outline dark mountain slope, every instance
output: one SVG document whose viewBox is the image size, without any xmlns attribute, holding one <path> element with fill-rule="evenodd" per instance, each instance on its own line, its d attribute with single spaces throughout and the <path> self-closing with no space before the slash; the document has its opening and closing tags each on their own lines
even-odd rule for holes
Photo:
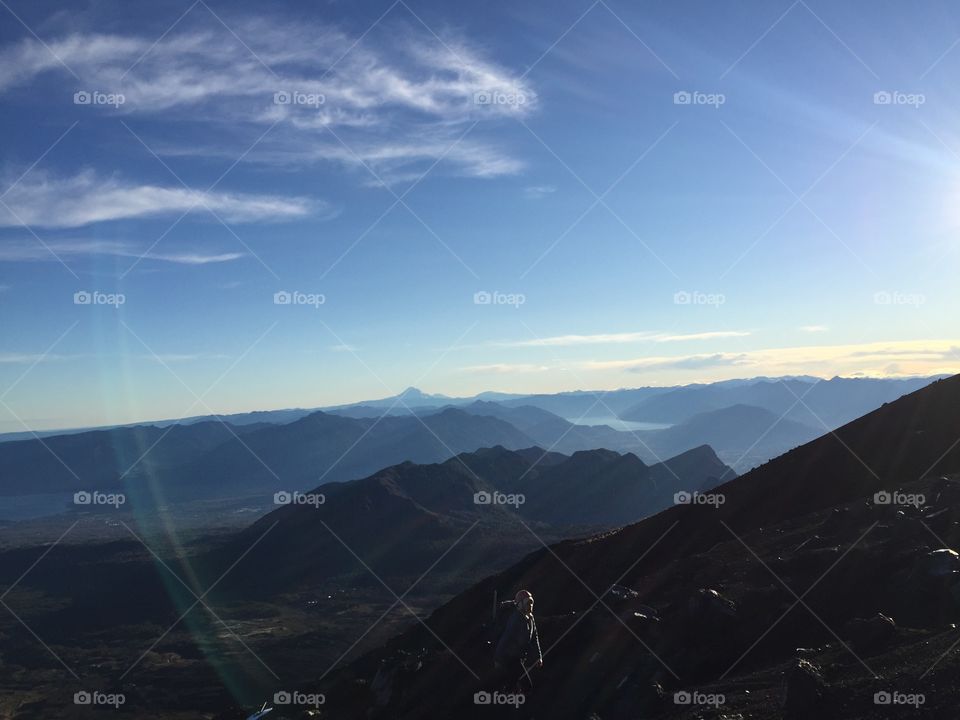
<svg viewBox="0 0 960 720">
<path fill-rule="evenodd" d="M 218 421 L 210 421 L 166 428 L 149 425 L 118 428 L 0 443 L 0 495 L 17 495 L 31 493 L 72 492 L 81 489 L 112 489 L 118 487 L 119 477 L 135 466 L 130 475 L 134 477 L 159 472 L 195 461 L 207 452 L 238 435 L 254 432 L 265 426 L 259 425 L 231 426 Z"/>
<path fill-rule="evenodd" d="M 761 407 L 779 416 L 787 413 L 787 418 L 817 428 L 835 428 L 902 396 L 928 385 L 933 378 L 885 379 L 835 377 L 829 380 L 795 379 L 759 379 L 754 382 L 738 384 L 717 384 L 683 387 L 644 399 L 621 414 L 622 419 L 652 422 L 678 423 L 696 414 L 716 410 L 738 404 Z"/>
<path fill-rule="evenodd" d="M 662 457 L 672 456 L 689 448 L 691 443 L 706 444 L 718 449 L 718 454 L 730 464 L 755 466 L 755 458 L 776 457 L 821 435 L 824 431 L 777 415 L 763 408 L 745 405 L 734 405 L 716 410 L 700 413 L 664 430 L 647 431 L 642 435 L 650 448 Z"/>
<path fill-rule="evenodd" d="M 488 616 L 494 590 L 505 596 L 524 586 L 536 593 L 542 643 L 552 650 L 531 701 L 516 717 L 587 717 L 593 711 L 601 718 L 688 717 L 711 709 L 671 704 L 669 689 L 725 686 L 730 694 L 754 687 L 757 717 L 782 717 L 782 689 L 793 684 L 794 706 L 802 700 L 805 668 L 796 669 L 795 647 L 823 646 L 807 652 L 844 683 L 860 688 L 855 707 L 845 710 L 841 687 L 831 701 L 829 717 L 895 717 L 870 702 L 873 691 L 909 688 L 951 643 L 939 636 L 946 620 L 960 616 L 950 585 L 960 577 L 960 560 L 942 576 L 927 552 L 941 546 L 936 533 L 959 543 L 960 496 L 954 483 L 919 481 L 926 476 L 960 472 L 960 380 L 960 375 L 932 384 L 717 488 L 724 504 L 678 506 L 626 528 L 585 540 L 567 541 L 527 556 L 523 561 L 455 598 L 430 616 L 429 625 L 467 665 L 483 672 L 490 662 L 480 619 Z M 328 688 L 330 697 L 342 699 L 342 717 L 359 717 L 374 704 L 345 687 L 400 650 L 426 648 L 424 665 L 393 698 L 383 717 L 485 717 L 471 699 L 478 682 L 459 663 L 441 662 L 431 638 L 416 628 L 352 667 Z M 895 684 L 875 680 L 846 649 L 853 642 L 861 658 L 874 651 L 852 620 L 884 610 L 903 614 L 901 659 L 917 639 L 932 638 L 928 648 L 912 650 L 921 659 L 879 660 L 869 664 L 903 674 Z M 932 498 L 928 509 L 873 504 L 874 492 L 912 487 Z M 799 612 L 769 630 L 822 577 L 829 577 L 807 600 L 815 612 Z M 827 698 L 807 676 L 808 702 L 808 718 Z M 736 604 L 697 589 L 712 586 L 734 595 Z M 598 601 L 615 584 L 635 590 L 634 600 L 619 590 Z M 658 681 L 669 690 L 662 701 L 653 688 Z M 802 676 L 782 687 L 784 671 Z M 960 691 L 954 678 L 947 686 Z"/>
<path fill-rule="evenodd" d="M 535 444 L 516 428 L 496 418 L 476 416 L 452 408 L 424 418 L 409 416 L 355 419 L 324 413 L 315 413 L 289 425 L 269 427 L 244 437 L 243 442 L 226 443 L 194 465 L 190 471 L 210 486 L 210 491 L 248 491 L 303 490 L 321 483 L 363 477 L 383 467 L 405 461 L 420 463 L 438 462 L 460 452 L 471 452 L 481 447 L 500 445 L 514 450 Z"/>
<path fill-rule="evenodd" d="M 536 546 L 536 537 L 523 523 L 537 527 L 539 532 L 570 535 L 574 528 L 610 528 L 650 514 L 672 503 L 675 492 L 715 486 L 730 472 L 709 448 L 700 448 L 662 465 L 648 466 L 634 456 L 604 450 L 586 451 L 567 457 L 533 448 L 515 452 L 498 446 L 460 455 L 439 464 L 419 465 L 407 462 L 382 470 L 362 480 L 328 484 L 314 490 L 315 503 L 291 504 L 266 515 L 216 554 L 215 567 L 221 554 L 234 557 L 264 536 L 231 581 L 234 586 L 256 581 L 274 590 L 357 570 L 356 554 L 377 573 L 384 576 L 402 575 L 427 566 L 476 523 L 468 538 L 446 560 L 445 565 L 464 577 L 484 568 L 503 566 L 504 560 Z M 477 503 L 477 493 L 504 495 L 504 502 Z M 505 500 L 510 495 L 521 496 L 516 504 Z"/>
<path fill-rule="evenodd" d="M 564 418 L 577 418 L 584 415 L 602 417 L 612 413 L 619 415 L 646 398 L 661 394 L 671 388 L 657 387 L 641 387 L 641 388 L 604 391 L 577 391 L 554 394 L 538 394 L 506 399 L 501 402 L 507 406 L 535 406 Z"/>
<path fill-rule="evenodd" d="M 632 454 L 621 455 L 608 451 L 578 452 L 552 472 L 539 474 L 518 489 L 528 496 L 524 507 L 532 518 L 545 520 L 557 524 L 587 524 L 611 526 L 632 522 L 641 515 L 646 515 L 673 504 L 675 493 L 714 487 L 733 475 L 733 471 L 723 465 L 710 448 L 705 446 L 687 452 L 662 464 L 648 466 Z"/>
<path fill-rule="evenodd" d="M 203 422 L 165 428 L 140 426 L 0 444 L 0 494 L 13 495 L 77 491 L 81 489 L 124 490 L 133 502 L 149 503 L 161 496 L 166 500 L 233 497 L 309 488 L 323 482 L 362 477 L 383 467 L 403 461 L 436 462 L 455 454 L 495 445 L 521 449 L 535 444 L 528 436 L 502 420 L 451 409 L 421 418 L 411 416 L 356 420 L 319 411 L 287 424 L 259 424 L 234 427 L 218 422 Z M 135 463 L 137 467 L 120 481 L 121 476 Z"/>
</svg>

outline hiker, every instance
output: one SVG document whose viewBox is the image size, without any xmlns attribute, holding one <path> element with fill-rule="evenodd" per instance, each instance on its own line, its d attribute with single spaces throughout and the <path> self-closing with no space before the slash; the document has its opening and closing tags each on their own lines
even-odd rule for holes
<svg viewBox="0 0 960 720">
<path fill-rule="evenodd" d="M 503 631 L 496 646 L 494 659 L 495 675 L 500 681 L 512 683 L 511 690 L 519 691 L 521 679 L 526 675 L 529 682 L 528 670 L 534 667 L 542 667 L 543 661 L 535 620 L 533 613 L 534 601 L 532 594 L 526 590 L 520 590 L 511 604 L 515 607 L 510 612 Z"/>
</svg>

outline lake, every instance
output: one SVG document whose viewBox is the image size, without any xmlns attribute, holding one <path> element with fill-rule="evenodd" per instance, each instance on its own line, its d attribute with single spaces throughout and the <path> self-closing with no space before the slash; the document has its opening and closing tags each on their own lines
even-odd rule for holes
<svg viewBox="0 0 960 720">
<path fill-rule="evenodd" d="M 669 428 L 672 424 L 642 422 L 621 420 L 620 418 L 609 416 L 590 416 L 592 417 L 574 418 L 565 418 L 572 423 L 582 425 L 607 425 L 617 430 L 624 431 L 634 431 L 657 430 Z"/>
</svg>

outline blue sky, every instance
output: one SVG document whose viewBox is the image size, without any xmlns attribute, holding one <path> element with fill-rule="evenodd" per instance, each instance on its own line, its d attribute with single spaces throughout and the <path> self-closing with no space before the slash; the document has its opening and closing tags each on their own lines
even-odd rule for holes
<svg viewBox="0 0 960 720">
<path fill-rule="evenodd" d="M 292 406 L 315 406 L 389 395 L 411 384 L 455 396 L 486 390 L 533 392 L 671 384 L 767 374 L 890 376 L 960 371 L 960 345 L 955 320 L 960 202 L 960 87 L 960 9 L 946 2 L 847 2 L 561 2 L 468 4 L 440 2 L 78 2 L 61 6 L 8 0 L 0 33 L 0 98 L 4 139 L 0 176 L 0 430 L 61 427 Z"/>
</svg>

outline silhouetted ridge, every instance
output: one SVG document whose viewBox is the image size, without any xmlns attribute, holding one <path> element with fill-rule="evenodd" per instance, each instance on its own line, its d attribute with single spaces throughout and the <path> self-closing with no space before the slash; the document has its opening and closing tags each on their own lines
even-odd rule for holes
<svg viewBox="0 0 960 720">
<path fill-rule="evenodd" d="M 636 457 L 606 450 L 582 451 L 569 458 L 534 447 L 515 452 L 500 446 L 460 454 L 441 463 L 419 465 L 409 462 L 387 467 L 361 480 L 322 485 L 303 495 L 304 499 L 270 512 L 215 555 L 239 553 L 264 536 L 228 582 L 242 583 L 253 577 L 275 590 L 289 583 L 321 579 L 356 569 L 355 557 L 342 551 L 340 539 L 381 574 L 394 574 L 428 566 L 438 553 L 438 543 L 452 543 L 474 523 L 480 523 L 447 564 L 467 573 L 496 556 L 516 558 L 512 551 L 534 547 L 537 541 L 525 524 L 534 524 L 546 533 L 570 532 L 570 528 L 594 529 L 615 527 L 655 512 L 671 503 L 675 492 L 715 485 L 718 477 L 728 470 L 707 447 L 677 459 L 676 467 L 648 466 Z M 284 557 L 279 567 L 273 559 Z"/>
</svg>

